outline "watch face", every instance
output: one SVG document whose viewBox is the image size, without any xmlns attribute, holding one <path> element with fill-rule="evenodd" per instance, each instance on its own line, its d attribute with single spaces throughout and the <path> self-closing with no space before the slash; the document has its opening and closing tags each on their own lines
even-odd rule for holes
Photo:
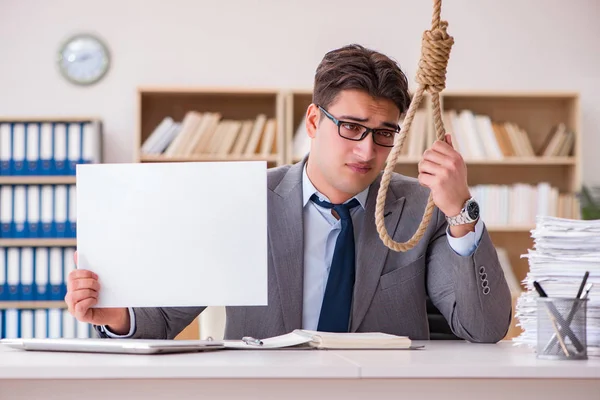
<svg viewBox="0 0 600 400">
<path fill-rule="evenodd" d="M 474 201 L 471 201 L 467 206 L 467 212 L 470 218 L 474 220 L 478 218 L 479 216 L 480 211 L 478 203 Z"/>
</svg>

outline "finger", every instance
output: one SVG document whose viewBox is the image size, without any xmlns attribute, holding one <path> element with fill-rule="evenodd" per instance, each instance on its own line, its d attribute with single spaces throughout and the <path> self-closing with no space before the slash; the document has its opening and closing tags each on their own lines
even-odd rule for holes
<svg viewBox="0 0 600 400">
<path fill-rule="evenodd" d="M 101 290 L 100 289 L 100 285 L 98 281 L 94 279 L 88 278 L 84 278 L 80 279 L 76 279 L 72 281 L 71 281 L 69 289 L 71 291 L 75 291 L 85 289 L 91 289 L 97 291 Z"/>
<path fill-rule="evenodd" d="M 74 309 L 74 314 L 77 319 L 83 319 L 90 308 L 97 304 L 97 299 L 95 298 L 88 298 L 76 304 L 75 308 Z"/>
<path fill-rule="evenodd" d="M 98 275 L 93 272 L 88 270 L 76 269 L 69 273 L 68 279 L 76 279 L 89 278 L 98 279 Z"/>
<path fill-rule="evenodd" d="M 450 165 L 452 161 L 452 159 L 448 157 L 448 156 L 436 151 L 433 149 L 427 149 L 423 154 L 423 159 L 434 163 L 439 165 L 446 166 Z"/>
<path fill-rule="evenodd" d="M 440 175 L 444 173 L 444 167 L 436 163 L 426 160 L 422 160 L 419 163 L 418 167 L 418 171 L 421 173 L 426 173 L 432 175 Z"/>
<path fill-rule="evenodd" d="M 437 152 L 438 152 L 447 156 L 455 157 L 457 153 L 455 149 L 449 144 L 444 141 L 440 140 L 436 140 L 438 141 L 435 141 L 431 148 L 432 149 Z"/>
<path fill-rule="evenodd" d="M 78 303 L 87 299 L 92 298 L 98 298 L 98 292 L 93 290 L 87 289 L 84 289 L 73 292 L 71 292 L 70 300 L 74 307 L 76 307 Z"/>
<path fill-rule="evenodd" d="M 78 254 L 76 250 L 73 255 L 73 259 L 76 266 L 77 266 L 78 260 Z"/>
<path fill-rule="evenodd" d="M 425 173 L 420 173 L 418 176 L 418 180 L 421 185 L 430 188 L 433 186 L 436 178 L 433 175 Z"/>
<path fill-rule="evenodd" d="M 445 136 L 446 143 L 447 143 L 453 148 L 454 148 L 452 140 L 452 137 L 450 133 L 446 133 Z"/>
</svg>

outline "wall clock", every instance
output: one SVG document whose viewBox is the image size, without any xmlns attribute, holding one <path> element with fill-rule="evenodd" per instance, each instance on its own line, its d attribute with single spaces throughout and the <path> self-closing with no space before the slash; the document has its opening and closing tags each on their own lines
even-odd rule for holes
<svg viewBox="0 0 600 400">
<path fill-rule="evenodd" d="M 69 38 L 60 48 L 58 58 L 58 66 L 63 76 L 69 81 L 75 84 L 82 85 L 90 85 L 95 83 L 102 79 L 108 71 L 110 63 L 110 55 L 107 47 L 100 38 L 90 34 L 79 34 Z"/>
</svg>

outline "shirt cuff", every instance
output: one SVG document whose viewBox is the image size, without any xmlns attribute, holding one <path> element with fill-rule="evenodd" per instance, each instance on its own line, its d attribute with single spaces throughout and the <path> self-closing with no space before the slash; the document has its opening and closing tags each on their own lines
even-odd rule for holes
<svg viewBox="0 0 600 400">
<path fill-rule="evenodd" d="M 480 217 L 475 226 L 475 231 L 468 232 L 464 237 L 456 238 L 451 235 L 449 231 L 449 226 L 447 227 L 446 234 L 450 247 L 458 254 L 462 256 L 471 256 L 477 248 L 478 245 L 482 236 L 484 226 L 481 218 Z"/>
<path fill-rule="evenodd" d="M 130 307 L 128 308 L 130 319 L 130 330 L 127 334 L 123 335 L 118 335 L 112 332 L 108 329 L 106 325 L 102 325 L 101 328 L 106 335 L 112 338 L 128 338 L 132 336 L 135 331 L 135 315 L 132 308 Z"/>
</svg>

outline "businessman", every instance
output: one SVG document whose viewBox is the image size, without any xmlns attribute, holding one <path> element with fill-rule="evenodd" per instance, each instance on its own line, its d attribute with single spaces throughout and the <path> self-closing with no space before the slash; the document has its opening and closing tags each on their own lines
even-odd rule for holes
<svg viewBox="0 0 600 400">
<path fill-rule="evenodd" d="M 375 226 L 376 199 L 386 159 L 400 130 L 398 123 L 408 108 L 410 101 L 407 79 L 397 64 L 384 55 L 358 45 L 351 45 L 328 52 L 316 70 L 312 103 L 306 111 L 306 129 L 311 142 L 309 155 L 298 164 L 269 169 L 268 177 L 268 306 L 227 307 L 225 339 L 238 339 L 246 335 L 261 338 L 283 334 L 298 328 L 339 332 L 379 331 L 419 339 L 429 339 L 426 305 L 427 295 L 444 316 L 455 335 L 472 342 L 497 342 L 505 336 L 511 319 L 511 298 L 498 258 L 484 223 L 479 216 L 477 202 L 470 197 L 465 163 L 450 141 L 438 141 L 425 151 L 418 166 L 418 179 L 395 174 L 389 186 L 384 214 L 387 230 L 396 241 L 406 241 L 418 228 L 431 190 L 436 207 L 426 232 L 417 246 L 406 252 L 395 252 L 386 248 L 380 239 Z M 69 276 L 66 300 L 70 312 L 80 321 L 94 324 L 101 337 L 173 338 L 203 311 L 204 307 L 164 308 L 91 308 L 96 304 L 101 280 L 93 271 L 75 270 Z"/>
</svg>

